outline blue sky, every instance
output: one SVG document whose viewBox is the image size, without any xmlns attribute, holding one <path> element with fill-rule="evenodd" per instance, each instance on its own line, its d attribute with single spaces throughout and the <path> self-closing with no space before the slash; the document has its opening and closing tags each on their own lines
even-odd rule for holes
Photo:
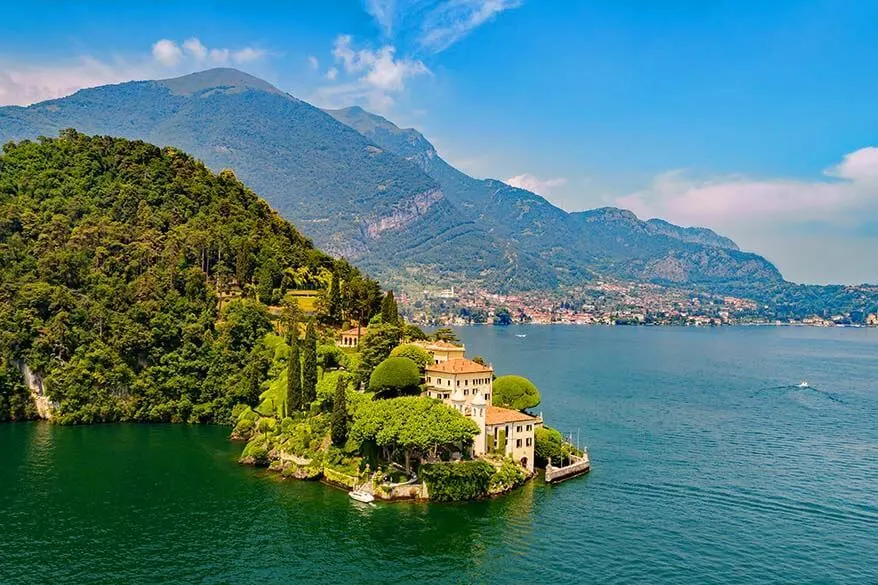
<svg viewBox="0 0 878 585">
<path fill-rule="evenodd" d="M 24 104 L 69 93 L 81 87 L 134 79 L 167 77 L 216 65 L 235 66 L 260 76 L 297 96 L 327 108 L 357 103 L 425 133 L 446 159 L 474 176 L 498 178 L 533 189 L 569 211 L 613 204 L 630 208 L 643 217 L 660 216 L 680 224 L 709 226 L 775 261 L 786 277 L 803 282 L 878 282 L 878 126 L 878 3 L 847 1 L 774 2 L 618 1 L 551 2 L 546 0 L 386 0 L 299 2 L 164 2 L 139 4 L 30 2 L 6 6 L 0 29 L 0 104 Z"/>
</svg>

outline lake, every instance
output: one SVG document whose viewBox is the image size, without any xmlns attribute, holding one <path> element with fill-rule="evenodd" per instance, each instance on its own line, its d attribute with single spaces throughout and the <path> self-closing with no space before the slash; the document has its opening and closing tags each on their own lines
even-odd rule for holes
<svg viewBox="0 0 878 585">
<path fill-rule="evenodd" d="M 322 484 L 280 480 L 276 475 L 235 464 L 242 445 L 227 442 L 228 428 L 162 425 L 55 426 L 39 423 L 0 425 L 0 579 L 4 585 L 56 583 L 492 583 L 878 583 L 878 330 L 753 327 L 712 329 L 543 326 L 479 327 L 459 329 L 470 356 L 485 355 L 499 373 L 517 373 L 531 378 L 542 390 L 541 410 L 548 424 L 571 433 L 589 448 L 594 469 L 590 475 L 551 487 L 537 481 L 501 499 L 463 504 L 383 504 L 367 507 Z"/>
</svg>

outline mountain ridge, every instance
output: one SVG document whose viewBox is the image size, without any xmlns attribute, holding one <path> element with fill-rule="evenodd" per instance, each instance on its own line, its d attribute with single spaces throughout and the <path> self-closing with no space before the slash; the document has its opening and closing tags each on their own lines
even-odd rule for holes
<svg viewBox="0 0 878 585">
<path fill-rule="evenodd" d="M 200 158 L 213 170 L 228 168 L 324 249 L 358 263 L 393 286 L 415 283 L 446 285 L 468 283 L 496 290 L 551 289 L 606 277 L 730 288 L 783 281 L 775 266 L 760 256 L 739 251 L 732 241 L 703 228 L 684 228 L 665 222 L 643 222 L 624 210 L 566 213 L 538 195 L 496 180 L 472 178 L 444 161 L 425 137 L 414 129 L 401 129 L 390 121 L 360 108 L 324 111 L 286 93 L 264 81 L 234 69 L 213 69 L 167 80 L 131 82 L 82 90 L 68 97 L 19 108 L 0 108 L 0 141 L 34 138 L 72 127 L 89 134 L 107 134 L 175 146 Z"/>
</svg>

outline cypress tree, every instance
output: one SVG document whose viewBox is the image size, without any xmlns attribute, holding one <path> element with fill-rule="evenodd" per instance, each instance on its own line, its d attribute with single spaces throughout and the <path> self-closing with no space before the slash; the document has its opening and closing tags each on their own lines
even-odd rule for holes
<svg viewBox="0 0 878 585">
<path fill-rule="evenodd" d="M 392 291 L 388 291 L 381 303 L 381 315 L 383 323 L 391 325 L 398 325 L 398 308 Z"/>
<path fill-rule="evenodd" d="M 340 375 L 338 379 L 333 402 L 333 408 L 331 422 L 331 436 L 333 444 L 337 446 L 343 446 L 347 439 L 347 416 L 346 391 L 347 381 L 346 376 Z"/>
<path fill-rule="evenodd" d="M 289 335 L 290 353 L 287 366 L 287 416 L 302 409 L 302 390 L 301 367 L 297 329 L 297 325 Z"/>
<path fill-rule="evenodd" d="M 310 320 L 307 327 L 302 352 L 303 363 L 302 370 L 302 407 L 307 408 L 316 397 L 317 373 L 317 338 L 316 331 L 313 320 Z"/>
<path fill-rule="evenodd" d="M 337 271 L 333 270 L 330 289 L 329 308 L 329 318 L 334 323 L 339 323 L 342 319 L 342 301 L 339 277 Z"/>
</svg>

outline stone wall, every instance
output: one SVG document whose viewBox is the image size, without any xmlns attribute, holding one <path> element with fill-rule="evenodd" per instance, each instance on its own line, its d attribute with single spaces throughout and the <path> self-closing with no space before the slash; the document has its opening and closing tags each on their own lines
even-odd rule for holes
<svg viewBox="0 0 878 585">
<path fill-rule="evenodd" d="M 553 467 L 550 459 L 546 468 L 545 477 L 546 482 L 551 483 L 561 481 L 590 471 L 590 461 L 586 453 L 585 457 L 577 458 L 571 464 L 561 467 Z"/>
</svg>

